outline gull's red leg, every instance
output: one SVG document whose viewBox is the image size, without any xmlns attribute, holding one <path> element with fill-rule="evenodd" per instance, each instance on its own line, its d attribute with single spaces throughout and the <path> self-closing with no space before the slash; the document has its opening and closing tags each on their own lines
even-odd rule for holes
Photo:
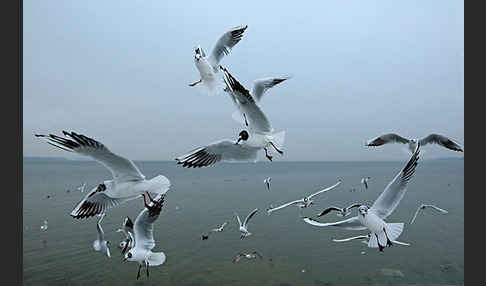
<svg viewBox="0 0 486 286">
<path fill-rule="evenodd" d="M 200 80 L 195 82 L 191 84 L 188 85 L 192 87 L 193 87 L 198 84 L 202 82 L 202 79 L 200 79 Z"/>
<path fill-rule="evenodd" d="M 149 208 L 148 203 L 147 205 L 145 194 L 142 194 L 144 202 L 144 206 L 147 208 Z"/>
<path fill-rule="evenodd" d="M 269 142 L 278 153 L 283 154 L 283 151 L 279 150 L 274 144 L 274 143 L 270 141 L 271 142 Z"/>
</svg>

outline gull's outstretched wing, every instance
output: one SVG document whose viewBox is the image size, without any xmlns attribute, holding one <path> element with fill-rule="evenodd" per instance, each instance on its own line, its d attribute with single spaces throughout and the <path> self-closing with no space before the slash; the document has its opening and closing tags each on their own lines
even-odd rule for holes
<svg viewBox="0 0 486 286">
<path fill-rule="evenodd" d="M 242 225 L 240 218 L 239 218 L 238 214 L 235 213 L 237 220 L 239 224 L 239 227 L 243 226 Z"/>
<path fill-rule="evenodd" d="M 337 211 L 342 212 L 343 210 L 343 209 L 333 206 L 331 206 L 324 210 L 319 214 L 316 216 L 319 217 L 325 215 L 330 212 L 334 210 Z"/>
<path fill-rule="evenodd" d="M 243 226 L 246 227 L 247 227 L 249 220 L 257 213 L 258 209 L 259 208 L 257 208 L 253 210 L 245 219 L 243 223 Z"/>
<path fill-rule="evenodd" d="M 105 166 L 111 172 L 115 182 L 135 181 L 144 180 L 145 176 L 140 171 L 134 163 L 130 160 L 113 153 L 105 146 L 101 143 L 93 139 L 80 134 L 76 134 L 75 132 L 70 132 L 62 131 L 65 136 L 70 138 L 64 138 L 53 134 L 43 135 L 35 134 L 35 136 L 45 138 L 48 143 L 61 149 L 68 151 L 77 153 L 81 155 L 87 156 L 95 160 Z"/>
<path fill-rule="evenodd" d="M 361 236 L 357 236 L 343 239 L 332 239 L 332 241 L 337 242 L 345 242 L 357 239 L 369 239 L 370 237 L 370 235 L 359 235 Z"/>
<path fill-rule="evenodd" d="M 261 260 L 263 257 L 258 251 L 253 251 L 252 254 L 256 254 Z"/>
<path fill-rule="evenodd" d="M 134 225 L 134 247 L 149 250 L 154 249 L 155 243 L 153 236 L 153 224 L 159 216 L 164 203 L 165 195 L 159 194 L 154 200 L 158 202 L 155 204 L 151 202 L 148 205 L 152 208 L 144 208 L 139 214 L 135 220 Z"/>
<path fill-rule="evenodd" d="M 307 217 L 303 217 L 304 222 L 308 223 L 308 224 L 320 227 L 324 227 L 331 226 L 339 227 L 350 230 L 364 230 L 368 228 L 364 226 L 360 223 L 358 217 L 354 217 L 341 221 L 330 223 L 322 223 L 313 219 Z"/>
<path fill-rule="evenodd" d="M 438 144 L 444 147 L 455 151 L 462 152 L 464 152 L 463 151 L 460 145 L 456 143 L 449 138 L 441 135 L 435 134 L 430 134 L 430 135 L 426 137 L 419 140 L 419 141 L 421 145 L 432 144 Z"/>
<path fill-rule="evenodd" d="M 248 122 L 249 128 L 259 133 L 270 133 L 274 131 L 268 119 L 261 109 L 259 108 L 254 99 L 247 89 L 243 86 L 230 74 L 226 68 L 222 67 L 221 68 L 224 74 L 224 80 L 226 84 L 226 89 L 231 92 L 238 103 L 238 107 L 239 111 L 245 115 Z"/>
<path fill-rule="evenodd" d="M 385 189 L 376 200 L 370 209 L 381 218 L 384 219 L 390 215 L 398 205 L 405 193 L 407 189 L 408 182 L 415 172 L 419 157 L 420 149 L 420 143 L 418 143 L 415 151 L 406 165 L 395 177 L 387 186 Z"/>
<path fill-rule="evenodd" d="M 448 212 L 448 211 L 438 207 L 434 205 L 428 204 L 423 205 L 426 207 L 430 207 L 436 210 L 445 214 L 449 213 Z"/>
<path fill-rule="evenodd" d="M 100 217 L 97 223 L 97 228 L 99 241 L 102 242 L 104 239 L 104 232 L 101 226 L 101 222 L 103 219 L 105 215 L 105 213 L 102 213 L 100 216 Z"/>
<path fill-rule="evenodd" d="M 267 209 L 267 213 L 270 214 L 275 211 L 282 209 L 291 205 L 298 204 L 298 203 L 302 203 L 302 199 L 297 200 L 293 201 L 292 201 L 284 204 L 280 206 L 273 208 L 271 208 Z"/>
<path fill-rule="evenodd" d="M 241 253 L 237 255 L 232 261 L 232 263 L 235 263 L 239 261 L 244 254 Z"/>
<path fill-rule="evenodd" d="M 126 232 L 132 232 L 133 234 L 133 223 L 131 219 L 127 216 L 124 220 L 123 223 L 123 227 Z"/>
<path fill-rule="evenodd" d="M 231 30 L 225 33 L 219 38 L 214 47 L 208 59 L 209 62 L 216 72 L 219 64 L 224 55 L 228 55 L 230 51 L 241 39 L 245 30 L 249 27 L 246 25 L 244 26 L 240 26 L 232 28 Z"/>
<path fill-rule="evenodd" d="M 308 199 L 310 199 L 317 195 L 331 190 L 338 186 L 341 182 L 341 180 L 337 180 L 339 181 L 335 184 L 329 187 L 319 191 L 315 193 L 308 196 Z"/>
<path fill-rule="evenodd" d="M 378 146 L 383 145 L 389 143 L 400 143 L 407 144 L 409 143 L 409 139 L 404 138 L 398 135 L 393 133 L 389 133 L 369 140 L 367 141 L 366 146 Z"/>
<path fill-rule="evenodd" d="M 258 148 L 254 148 L 240 144 L 235 144 L 236 142 L 228 140 L 221 140 L 203 147 L 197 148 L 185 155 L 176 158 L 177 164 L 181 164 L 184 167 L 198 167 L 209 166 L 221 161 L 256 161 Z"/>
<path fill-rule="evenodd" d="M 269 77 L 271 78 L 266 78 L 258 79 L 254 81 L 252 91 L 251 93 L 256 100 L 260 101 L 262 97 L 268 89 L 273 87 L 278 84 L 290 78 L 291 77 L 279 77 L 273 78 Z"/>
<path fill-rule="evenodd" d="M 422 203 L 417 209 L 410 223 L 411 224 L 413 224 L 417 216 L 421 209 L 423 209 L 424 205 Z"/>
<path fill-rule="evenodd" d="M 74 218 L 78 219 L 87 218 L 99 214 L 103 213 L 109 209 L 126 202 L 140 197 L 140 195 L 122 198 L 113 198 L 105 193 L 106 187 L 104 184 L 100 184 L 90 192 L 75 206 L 70 215 Z"/>
</svg>

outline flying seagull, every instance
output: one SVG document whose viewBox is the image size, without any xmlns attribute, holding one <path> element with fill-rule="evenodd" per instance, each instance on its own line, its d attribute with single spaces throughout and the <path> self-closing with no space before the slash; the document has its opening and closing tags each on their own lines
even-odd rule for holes
<svg viewBox="0 0 486 286">
<path fill-rule="evenodd" d="M 379 146 L 390 143 L 397 143 L 408 144 L 408 148 L 412 154 L 416 148 L 418 141 L 422 147 L 427 144 L 438 144 L 446 148 L 459 152 L 463 152 L 463 150 L 459 144 L 454 142 L 453 140 L 445 136 L 440 135 L 436 134 L 431 134 L 421 139 L 409 139 L 405 138 L 393 133 L 389 133 L 369 140 L 367 141 L 366 146 Z"/>
<path fill-rule="evenodd" d="M 428 204 L 421 204 L 416 211 L 410 223 L 411 224 L 413 224 L 420 210 L 423 210 L 428 207 L 431 208 L 432 208 L 444 214 L 447 214 L 448 212 L 448 211 L 438 207 L 434 205 Z"/>
<path fill-rule="evenodd" d="M 133 232 L 134 246 L 126 253 L 125 253 L 123 261 L 138 262 L 139 266 L 137 276 L 137 281 L 139 278 L 142 265 L 145 265 L 147 277 L 149 277 L 149 267 L 161 265 L 165 262 L 166 258 L 164 252 L 154 252 L 150 251 L 155 247 L 155 241 L 153 235 L 154 223 L 159 216 L 164 204 L 165 194 L 158 194 L 155 199 L 151 200 L 148 204 L 144 203 L 145 207 L 139 214 L 135 220 L 133 227 L 134 233 Z M 144 198 L 145 194 L 143 194 Z"/>
<path fill-rule="evenodd" d="M 337 215 L 340 216 L 344 217 L 349 215 L 350 213 L 351 215 L 350 209 L 361 206 L 361 204 L 357 203 L 355 203 L 345 208 L 341 208 L 333 206 L 332 206 L 324 210 L 319 214 L 316 216 L 319 217 L 325 215 L 330 212 L 333 211 L 338 211 Z"/>
<path fill-rule="evenodd" d="M 195 50 L 195 56 L 194 58 L 195 64 L 200 74 L 200 80 L 188 85 L 193 87 L 200 83 L 207 87 L 211 95 L 218 87 L 218 83 L 217 74 L 219 70 L 219 64 L 224 55 L 228 55 L 231 49 L 242 39 L 244 31 L 248 28 L 248 25 L 235 27 L 233 28 L 221 36 L 216 43 L 210 55 L 207 57 L 204 51 L 198 44 Z"/>
<path fill-rule="evenodd" d="M 365 240 L 366 239 L 368 241 L 362 241 L 363 243 L 368 244 L 371 237 L 371 233 L 367 235 L 360 235 L 358 236 L 341 239 L 331 239 L 335 242 L 346 242 L 357 239 L 361 239 Z M 393 240 L 392 239 L 393 244 L 404 245 L 404 246 L 408 246 L 411 244 Z"/>
<path fill-rule="evenodd" d="M 255 251 L 254 251 L 250 253 L 241 252 L 234 258 L 232 262 L 235 263 L 236 263 L 243 257 L 249 259 L 253 259 L 257 257 L 259 257 L 261 259 L 263 258 L 261 254 L 259 252 Z"/>
<path fill-rule="evenodd" d="M 279 210 L 292 205 L 298 206 L 300 208 L 306 208 L 312 205 L 314 201 L 311 199 L 319 194 L 329 191 L 337 187 L 341 182 L 340 178 L 337 183 L 330 187 L 324 189 L 305 197 L 301 199 L 292 201 L 284 204 L 277 207 L 271 207 L 267 209 L 267 213 L 270 214 L 275 211 Z"/>
<path fill-rule="evenodd" d="M 247 230 L 249 220 L 257 213 L 258 209 L 257 208 L 248 214 L 248 215 L 245 219 L 243 223 L 243 225 L 238 215 L 239 214 L 235 214 L 239 224 L 239 230 L 241 234 L 240 239 L 244 239 L 246 237 L 251 235 L 252 233 L 249 232 L 248 229 Z"/>
<path fill-rule="evenodd" d="M 395 241 L 402 232 L 404 225 L 403 223 L 387 223 L 384 221 L 395 209 L 405 194 L 407 187 L 409 181 L 415 172 L 419 157 L 420 149 L 420 143 L 418 143 L 415 151 L 406 165 L 387 186 L 373 204 L 371 208 L 365 205 L 359 206 L 359 215 L 345 220 L 332 223 L 322 223 L 307 217 L 302 220 L 307 223 L 312 225 L 321 227 L 334 226 L 352 230 L 363 230 L 367 229 L 371 231 L 371 237 L 368 243 L 368 247 L 377 248 L 382 252 L 385 246 L 393 246 L 392 241 Z"/>
<path fill-rule="evenodd" d="M 109 257 L 111 257 L 109 248 L 110 242 L 105 240 L 104 238 L 104 234 L 103 230 L 101 226 L 101 222 L 103 219 L 105 215 L 105 213 L 103 213 L 99 215 L 99 219 L 97 222 L 97 227 L 98 237 L 97 239 L 93 241 L 93 247 L 95 251 L 101 251 L 105 253 Z"/>
<path fill-rule="evenodd" d="M 267 190 L 271 191 L 270 190 L 270 187 L 271 177 L 266 178 L 264 181 L 265 186 L 266 184 Z"/>
<path fill-rule="evenodd" d="M 145 193 L 150 197 L 149 193 L 164 194 L 169 190 L 170 182 L 165 176 L 159 175 L 147 181 L 144 176 L 140 171 L 136 165 L 130 160 L 113 153 L 105 146 L 101 143 L 93 139 L 77 133 L 63 131 L 65 138 L 53 134 L 47 135 L 34 134 L 38 137 L 46 139 L 47 143 L 66 151 L 72 152 L 89 157 L 100 163 L 111 171 L 113 179 L 105 181 L 94 188 L 76 205 L 71 213 L 72 218 L 86 218 L 103 213 L 107 210 L 128 201 L 138 198 Z"/>
<path fill-rule="evenodd" d="M 249 123 L 249 131 L 243 129 L 240 133 L 237 141 L 225 139 L 217 141 L 203 147 L 196 148 L 188 153 L 175 159 L 182 167 L 200 167 L 209 166 L 221 161 L 251 161 L 255 162 L 257 159 L 257 152 L 263 149 L 268 160 L 272 161 L 272 157 L 268 153 L 268 148 L 273 147 L 279 154 L 283 155 L 282 147 L 284 143 L 285 135 L 285 131 L 274 133 L 269 121 L 266 116 L 256 104 L 250 93 L 225 70 L 225 81 L 230 92 L 232 92 L 240 103 L 241 108 L 245 113 Z"/>
<path fill-rule="evenodd" d="M 46 220 L 44 220 L 44 224 L 39 228 L 42 230 L 47 230 L 48 228 L 48 221 Z"/>
<path fill-rule="evenodd" d="M 362 184 L 364 185 L 366 190 L 368 189 L 368 182 L 370 179 L 370 177 L 365 177 L 361 179 L 361 184 Z"/>
<path fill-rule="evenodd" d="M 218 228 L 214 228 L 210 231 L 215 232 L 222 232 L 224 228 L 228 223 L 229 222 L 225 222 Z"/>
</svg>

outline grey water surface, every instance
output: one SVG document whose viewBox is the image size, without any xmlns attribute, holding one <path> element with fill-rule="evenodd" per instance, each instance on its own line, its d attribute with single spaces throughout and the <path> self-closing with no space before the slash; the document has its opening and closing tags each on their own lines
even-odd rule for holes
<svg viewBox="0 0 486 286">
<path fill-rule="evenodd" d="M 404 231 L 398 240 L 410 243 L 410 246 L 394 246 L 381 253 L 358 241 L 339 243 L 333 242 L 332 238 L 343 238 L 367 233 L 333 228 L 320 228 L 306 224 L 301 220 L 298 208 L 292 207 L 267 215 L 265 208 L 299 198 L 334 184 L 339 177 L 343 182 L 335 189 L 316 197 L 314 205 L 302 211 L 304 215 L 313 216 L 329 205 L 344 206 L 354 202 L 371 204 L 406 163 L 406 161 L 380 162 L 295 162 L 223 163 L 210 168 L 184 169 L 172 162 L 145 161 L 136 163 L 148 179 L 162 173 L 172 182 L 162 213 L 154 225 L 155 251 L 163 251 L 168 258 L 162 266 L 151 267 L 149 279 L 143 271 L 140 280 L 136 281 L 137 263 L 123 261 L 118 245 L 123 235 L 115 232 L 126 215 L 134 220 L 143 207 L 143 200 L 134 200 L 108 211 L 102 223 L 106 239 L 111 241 L 111 259 L 93 250 L 92 243 L 96 238 L 96 218 L 74 220 L 69 214 L 74 206 L 86 193 L 81 193 L 75 189 L 86 181 L 88 190 L 110 177 L 110 172 L 94 161 L 48 160 L 24 160 L 23 213 L 23 257 L 24 285 L 279 285 L 464 285 L 464 160 L 421 160 L 402 201 L 386 222 L 405 222 Z M 244 218 L 254 208 L 260 209 L 248 226 L 253 235 L 241 241 L 234 212 Z M 426 209 L 412 225 L 408 223 L 421 202 L 434 204 L 450 211 L 445 215 Z M 233 264 L 232 260 L 238 252 L 257 250 L 263 255 L 263 259 L 245 260 Z M 201 240 L 201 234 L 221 225 L 224 221 L 230 221 L 223 232 L 211 234 L 208 240 Z M 341 220 L 333 212 L 319 219 L 328 222 Z M 369 189 L 365 191 L 360 184 L 361 177 L 370 176 Z M 272 176 L 270 192 L 266 189 L 263 180 Z M 48 219 L 48 228 L 45 232 L 39 228 Z"/>
</svg>

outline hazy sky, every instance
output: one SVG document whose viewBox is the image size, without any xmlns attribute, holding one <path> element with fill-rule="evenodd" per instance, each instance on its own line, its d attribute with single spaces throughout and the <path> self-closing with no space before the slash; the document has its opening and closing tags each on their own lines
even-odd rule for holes
<svg viewBox="0 0 486 286">
<path fill-rule="evenodd" d="M 200 78 L 194 63 L 194 48 L 198 43 L 209 53 L 218 38 L 231 27 L 248 24 L 243 38 L 221 62 L 247 89 L 251 89 L 253 80 L 266 76 L 293 75 L 291 79 L 268 91 L 260 104 L 276 131 L 286 130 L 285 155 L 280 160 L 384 160 L 406 159 L 403 145 L 389 145 L 371 149 L 363 144 L 369 138 L 389 132 L 396 132 L 406 137 L 422 137 L 432 132 L 447 135 L 464 145 L 464 3 L 460 1 L 302 1 L 184 1 L 37 1 L 25 0 L 24 4 L 23 25 L 23 97 L 24 156 L 70 156 L 68 152 L 57 149 L 33 137 L 33 133 L 60 133 L 61 130 L 72 130 L 103 142 L 114 152 L 135 160 L 171 160 L 194 148 L 224 138 L 235 139 L 242 126 L 231 118 L 233 103 L 226 94 L 210 97 L 202 92 L 202 87 L 191 88 L 187 86 Z M 433 145 L 425 146 L 427 158 L 464 155 Z"/>
</svg>

